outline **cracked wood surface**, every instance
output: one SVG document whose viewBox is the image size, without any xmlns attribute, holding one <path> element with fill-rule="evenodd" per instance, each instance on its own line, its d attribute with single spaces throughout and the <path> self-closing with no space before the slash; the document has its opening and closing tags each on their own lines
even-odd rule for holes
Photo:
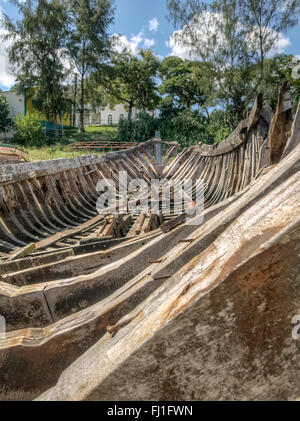
<svg viewBox="0 0 300 421">
<path fill-rule="evenodd" d="M 125 151 L 109 153 L 101 157 L 92 156 L 43 162 L 1 166 L 0 191 L 0 313 L 5 315 L 8 331 L 0 346 L 0 399 L 80 400 L 141 400 L 271 399 L 290 400 L 299 397 L 299 343 L 291 338 L 291 319 L 297 312 L 299 300 L 299 263 L 300 151 L 299 107 L 293 122 L 286 103 L 288 87 L 284 85 L 279 94 L 279 103 L 274 116 L 260 95 L 248 116 L 226 140 L 217 145 L 198 145 L 184 150 L 171 160 L 178 147 L 176 143 L 168 144 L 162 166 L 156 166 L 155 139 Z M 157 169 L 176 189 L 185 178 L 204 180 L 205 211 L 203 225 L 190 225 L 191 218 L 184 214 L 177 215 L 176 203 L 170 215 L 153 214 L 106 216 L 98 215 L 96 209 L 98 180 L 109 179 L 118 184 L 118 171 L 127 171 L 129 181 L 140 177 L 148 183 L 158 176 Z M 187 195 L 192 199 L 194 193 L 192 189 Z M 135 203 L 133 195 L 128 203 Z"/>
</svg>

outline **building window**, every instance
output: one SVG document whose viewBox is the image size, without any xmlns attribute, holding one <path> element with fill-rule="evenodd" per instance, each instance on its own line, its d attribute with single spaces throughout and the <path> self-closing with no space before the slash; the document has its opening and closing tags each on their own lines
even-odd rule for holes
<svg viewBox="0 0 300 421">
<path fill-rule="evenodd" d="M 108 115 L 108 125 L 112 125 L 112 115 L 110 115 L 112 114 Z"/>
<path fill-rule="evenodd" d="M 120 114 L 120 121 L 124 120 L 124 114 Z"/>
</svg>

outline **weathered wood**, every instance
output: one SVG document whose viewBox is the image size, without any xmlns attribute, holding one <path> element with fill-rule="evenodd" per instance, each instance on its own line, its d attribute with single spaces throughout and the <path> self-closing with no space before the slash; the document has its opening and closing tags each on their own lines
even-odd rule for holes
<svg viewBox="0 0 300 421">
<path fill-rule="evenodd" d="M 269 135 L 269 139 L 268 143 L 269 149 L 269 164 L 271 165 L 275 163 L 278 163 L 281 158 L 287 143 L 292 125 L 293 120 L 292 113 L 292 108 L 290 91 L 290 87 L 288 82 L 284 83 L 279 92 L 278 99 L 277 108 L 272 120 Z"/>
<path fill-rule="evenodd" d="M 32 243 L 18 250 L 8 258 L 8 261 L 12 261 L 17 259 L 26 257 L 26 256 L 34 251 L 36 247 L 35 243 Z"/>
<path fill-rule="evenodd" d="M 299 247 L 300 165 L 299 108 L 291 129 L 280 99 L 269 133 L 272 112 L 259 95 L 247 117 L 225 141 L 217 145 L 198 145 L 184 150 L 169 164 L 178 144 L 163 145 L 166 156 L 158 172 L 155 166 L 155 142 L 151 140 L 126 150 L 97 156 L 0 166 L 0 259 L 4 260 L 0 267 L 0 314 L 6 318 L 6 338 L 0 341 L 0 399 L 33 399 L 42 393 L 39 399 L 95 400 L 102 399 L 130 400 L 133 395 L 141 400 L 224 399 L 293 399 L 300 395 L 298 384 L 298 369 L 294 364 L 299 345 L 291 339 L 291 316 L 297 312 L 296 304 L 299 300 Z M 154 213 L 151 206 L 163 209 L 165 202 L 160 189 L 144 215 L 115 214 L 112 207 L 108 216 L 97 215 L 98 182 L 104 179 L 118 188 L 120 171 L 127 171 L 128 182 L 141 177 L 148 186 L 140 190 L 141 198 L 128 195 L 128 209 L 149 200 L 149 182 L 160 175 L 171 187 L 171 208 L 168 214 Z M 204 221 L 202 225 L 181 209 L 181 200 L 175 200 L 174 193 L 185 179 L 204 181 Z M 36 246 L 27 257 L 8 260 L 32 243 Z M 188 202 L 195 204 L 195 186 L 184 192 Z M 269 144 L 273 149 L 272 156 L 278 155 L 278 163 L 268 167 Z M 282 127 L 276 136 L 275 125 Z"/>
<path fill-rule="evenodd" d="M 128 400 L 135 390 L 135 399 L 197 399 L 233 399 L 237 397 L 245 399 L 292 399 L 299 396 L 298 371 L 293 362 L 297 351 L 297 343 L 292 339 L 290 321 L 296 311 L 296 304 L 299 298 L 299 289 L 291 286 L 299 283 L 299 222 L 297 208 L 300 204 L 300 181 L 298 172 L 261 199 L 236 220 L 204 251 L 165 283 L 139 307 L 118 322 L 119 327 L 113 337 L 106 335 L 63 373 L 56 386 L 40 396 L 38 400 L 105 400 L 109 397 L 115 400 Z M 241 372 L 244 386 L 237 391 L 235 382 Z M 170 380 L 170 372 L 172 383 L 173 387 L 165 389 L 161 385 Z M 219 345 L 224 340 L 229 351 L 225 353 Z M 269 378 L 274 372 L 279 374 L 270 382 Z M 155 368 L 148 373 L 146 368 L 153 364 Z M 270 323 L 276 313 L 276 323 Z M 168 351 L 161 355 L 166 346 Z M 221 380 L 223 388 L 218 387 Z M 232 207 L 238 209 L 238 203 Z"/>
</svg>

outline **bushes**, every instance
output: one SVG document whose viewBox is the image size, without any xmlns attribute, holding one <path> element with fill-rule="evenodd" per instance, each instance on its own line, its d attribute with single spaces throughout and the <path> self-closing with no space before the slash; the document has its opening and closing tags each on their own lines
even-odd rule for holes
<svg viewBox="0 0 300 421">
<path fill-rule="evenodd" d="M 199 119 L 198 113 L 187 110 L 173 110 L 173 112 L 165 112 L 165 111 L 161 114 L 159 118 L 155 118 L 145 112 L 138 114 L 136 119 L 131 121 L 127 120 L 121 121 L 118 131 L 118 140 L 124 142 L 130 141 L 143 142 L 148 140 L 154 136 L 156 131 L 160 131 L 162 138 L 166 141 L 178 141 L 182 147 L 191 145 L 200 141 L 207 141 L 207 137 L 204 133 L 208 134 L 203 128 L 205 125 L 205 119 Z"/>
<path fill-rule="evenodd" d="M 225 110 L 217 109 L 213 111 L 210 115 L 209 124 L 209 131 L 215 142 L 219 142 L 223 140 L 230 135 L 237 126 L 239 122 L 239 117 L 231 107 L 229 107 Z"/>
<path fill-rule="evenodd" d="M 182 148 L 190 146 L 201 142 L 210 143 L 214 143 L 214 137 L 210 132 L 208 126 L 208 119 L 195 111 L 177 109 L 170 112 L 161 113 L 160 118 L 155 118 L 146 113 L 141 113 L 138 115 L 136 120 L 129 121 L 125 120 L 120 123 L 117 140 L 124 142 L 130 141 L 143 142 L 148 140 L 154 137 L 156 131 L 160 131 L 163 141 L 177 141 Z"/>
<path fill-rule="evenodd" d="M 201 142 L 211 144 L 224 140 L 236 127 L 238 123 L 238 117 L 230 107 L 225 110 L 216 109 L 212 112 L 209 118 L 198 111 L 173 107 L 169 104 L 165 104 L 161 110 L 159 118 L 154 118 L 150 115 L 144 112 L 139 114 L 136 120 L 129 121 L 125 120 L 120 123 L 118 134 L 118 140 L 124 142 L 130 141 L 143 142 L 148 140 L 154 136 L 155 131 L 160 131 L 163 141 L 176 141 L 180 144 L 181 148 L 192 146 Z"/>
<path fill-rule="evenodd" d="M 5 131 L 6 127 L 9 125 L 10 121 L 8 118 L 9 112 L 9 106 L 7 100 L 4 96 L 0 95 L 0 133 Z"/>
<path fill-rule="evenodd" d="M 167 119 L 159 118 L 159 130 L 161 133 L 162 139 L 166 141 L 177 141 L 182 148 L 194 145 L 200 142 L 209 143 L 213 143 L 213 138 L 208 129 L 208 122 L 207 118 L 200 114 L 198 111 L 185 110 L 179 112 L 177 115 Z"/>
<path fill-rule="evenodd" d="M 138 113 L 137 120 L 121 120 L 119 125 L 117 138 L 119 141 L 126 142 L 130 141 L 143 142 L 148 140 L 153 137 L 157 128 L 157 122 L 152 116 L 144 112 Z"/>
<path fill-rule="evenodd" d="M 23 116 L 17 116 L 14 121 L 14 126 L 17 132 L 15 136 L 15 142 L 21 145 L 28 146 L 34 146 L 38 147 L 46 144 L 47 140 L 46 135 L 43 129 L 42 124 L 43 116 L 39 113 L 32 113 L 34 114 Z"/>
</svg>

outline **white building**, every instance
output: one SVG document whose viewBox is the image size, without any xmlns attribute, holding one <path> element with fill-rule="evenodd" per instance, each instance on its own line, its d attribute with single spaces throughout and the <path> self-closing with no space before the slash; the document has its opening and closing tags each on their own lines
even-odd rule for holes
<svg viewBox="0 0 300 421">
<path fill-rule="evenodd" d="M 0 91 L 0 95 L 4 96 L 7 100 L 9 105 L 9 112 L 10 110 L 9 117 L 10 119 L 14 119 L 18 114 L 24 115 L 25 111 L 25 100 L 24 95 L 20 95 L 15 92 L 11 90 L 12 91 Z"/>
<path fill-rule="evenodd" d="M 128 118 L 128 110 L 124 104 L 117 104 L 112 110 L 109 106 L 103 107 L 98 107 L 95 111 L 87 107 L 87 111 L 85 113 L 85 125 L 118 125 L 121 120 Z M 140 111 L 133 107 L 132 114 L 132 120 L 136 119 L 137 116 Z M 79 122 L 79 115 L 77 115 L 76 120 L 76 126 Z M 148 112 L 152 115 L 156 115 L 156 112 Z"/>
<path fill-rule="evenodd" d="M 127 111 L 124 105 L 125 104 L 117 104 L 112 111 L 109 106 L 107 106 L 102 108 L 101 111 L 101 124 L 105 125 L 118 124 L 119 124 L 120 120 L 127 119 L 128 115 L 128 109 Z M 134 109 L 133 107 L 132 115 L 132 119 L 135 119 L 138 112 L 135 107 Z"/>
<path fill-rule="evenodd" d="M 99 107 L 95 110 L 87 106 L 85 111 L 84 120 L 85 125 L 89 126 L 96 125 L 118 125 L 121 119 L 127 119 L 128 115 L 128 112 L 123 104 L 118 104 L 111 110 L 109 106 L 103 107 Z M 80 115 L 77 111 L 76 117 L 76 121 L 75 125 L 79 127 Z M 136 118 L 137 113 L 136 109 L 133 109 L 133 114 L 132 118 Z"/>
<path fill-rule="evenodd" d="M 98 107 L 95 111 L 87 105 L 84 116 L 84 124 L 88 126 L 99 125 L 118 125 L 121 120 L 128 118 L 128 108 L 127 110 L 124 104 L 117 104 L 112 110 L 109 106 L 103 107 Z M 9 118 L 14 119 L 18 114 L 25 115 L 32 107 L 32 102 L 27 98 L 25 92 L 23 95 L 18 94 L 13 90 L 9 91 L 0 91 L 0 95 L 6 97 L 8 102 L 10 111 Z M 133 107 L 132 114 L 132 119 L 135 119 L 140 111 Z M 80 116 L 77 111 L 75 121 L 75 126 L 79 126 Z M 68 126 L 72 120 L 73 121 L 72 115 L 68 117 Z M 148 112 L 152 115 L 156 115 L 156 112 Z"/>
</svg>

